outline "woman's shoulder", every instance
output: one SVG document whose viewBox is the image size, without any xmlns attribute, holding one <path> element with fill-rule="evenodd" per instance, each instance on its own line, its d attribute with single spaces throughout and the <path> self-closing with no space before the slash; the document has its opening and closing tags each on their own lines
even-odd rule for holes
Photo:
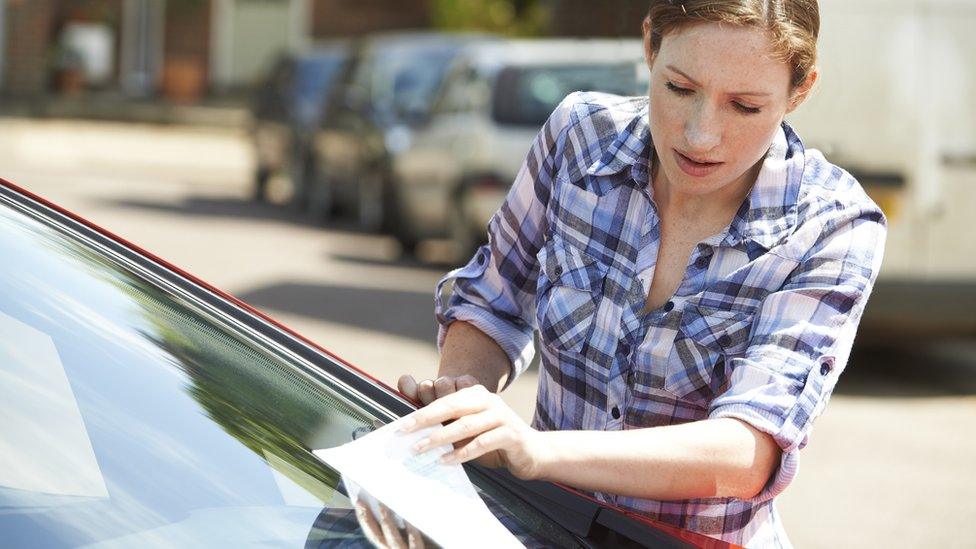
<svg viewBox="0 0 976 549">
<path fill-rule="evenodd" d="M 814 216 L 837 215 L 845 217 L 852 216 L 874 218 L 880 223 L 884 224 L 885 220 L 883 212 L 853 175 L 843 168 L 829 161 L 822 152 L 816 149 L 805 149 L 804 160 L 798 210 L 801 218 Z"/>
<path fill-rule="evenodd" d="M 554 111 L 551 119 L 559 120 L 563 129 L 574 132 L 575 142 L 586 145 L 592 149 L 593 142 L 611 142 L 637 118 L 641 117 L 646 118 L 648 98 L 644 96 L 631 97 L 591 91 L 577 91 L 569 94 L 561 101 Z"/>
</svg>

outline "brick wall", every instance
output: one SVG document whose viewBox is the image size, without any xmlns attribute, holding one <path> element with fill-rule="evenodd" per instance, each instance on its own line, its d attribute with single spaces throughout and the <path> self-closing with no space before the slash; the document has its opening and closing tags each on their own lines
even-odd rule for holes
<svg viewBox="0 0 976 549">
<path fill-rule="evenodd" d="M 324 39 L 355 36 L 374 31 L 429 28 L 430 18 L 426 0 L 311 0 L 313 4 L 313 16 L 312 35 L 314 39 Z"/>
<path fill-rule="evenodd" d="M 6 5 L 5 24 L 5 44 L 3 89 L 6 94 L 21 96 L 37 94 L 46 90 L 48 83 L 49 47 L 57 6 L 56 0 L 8 0 Z"/>
</svg>

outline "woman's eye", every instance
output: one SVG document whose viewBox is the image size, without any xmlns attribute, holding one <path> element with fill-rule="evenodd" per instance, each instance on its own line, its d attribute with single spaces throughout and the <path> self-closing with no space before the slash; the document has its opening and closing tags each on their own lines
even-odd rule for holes
<svg viewBox="0 0 976 549">
<path fill-rule="evenodd" d="M 680 87 L 676 85 L 671 81 L 667 81 L 666 86 L 669 90 L 679 95 L 688 95 L 694 92 L 693 90 L 685 88 Z"/>
<path fill-rule="evenodd" d="M 762 111 L 761 109 L 756 107 L 750 107 L 742 104 L 738 102 L 733 102 L 736 109 L 743 113 L 748 114 L 756 114 Z"/>
</svg>

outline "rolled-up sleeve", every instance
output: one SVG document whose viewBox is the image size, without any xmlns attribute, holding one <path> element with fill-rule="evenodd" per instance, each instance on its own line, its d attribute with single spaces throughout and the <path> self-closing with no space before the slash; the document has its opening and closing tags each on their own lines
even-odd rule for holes
<svg viewBox="0 0 976 549">
<path fill-rule="evenodd" d="M 558 169 L 558 150 L 564 140 L 576 100 L 573 93 L 562 101 L 550 116 L 536 137 L 501 208 L 491 219 L 488 226 L 488 244 L 481 247 L 465 266 L 449 273 L 438 283 L 435 298 L 435 313 L 439 324 L 438 349 L 442 348 L 448 326 L 458 320 L 469 322 L 497 342 L 513 364 L 508 384 L 525 370 L 533 357 L 532 334 L 534 327 L 534 303 L 539 269 L 536 256 L 544 242 L 547 227 L 546 212 L 553 180 Z"/>
<path fill-rule="evenodd" d="M 841 208 L 835 204 L 824 208 L 799 227 L 792 238 L 810 251 L 791 260 L 798 263 L 784 286 L 764 298 L 753 321 L 748 346 L 743 356 L 730 359 L 731 374 L 728 389 L 711 403 L 709 414 L 711 418 L 726 417 L 737 418 L 772 436 L 782 451 L 780 467 L 754 501 L 765 501 L 782 492 L 792 481 L 798 470 L 799 452 L 807 443 L 813 421 L 821 414 L 849 357 L 858 325 L 880 267 L 886 236 L 886 222 L 882 213 L 866 197 L 860 205 Z"/>
</svg>

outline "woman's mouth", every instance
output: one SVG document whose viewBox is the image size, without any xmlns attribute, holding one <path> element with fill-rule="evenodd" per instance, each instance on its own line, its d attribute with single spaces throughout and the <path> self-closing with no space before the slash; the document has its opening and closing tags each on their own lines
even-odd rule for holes
<svg viewBox="0 0 976 549">
<path fill-rule="evenodd" d="M 690 158 L 675 150 L 674 151 L 675 157 L 680 168 L 687 174 L 694 177 L 704 177 L 712 173 L 720 167 L 723 163 L 721 162 L 697 161 Z"/>
</svg>

